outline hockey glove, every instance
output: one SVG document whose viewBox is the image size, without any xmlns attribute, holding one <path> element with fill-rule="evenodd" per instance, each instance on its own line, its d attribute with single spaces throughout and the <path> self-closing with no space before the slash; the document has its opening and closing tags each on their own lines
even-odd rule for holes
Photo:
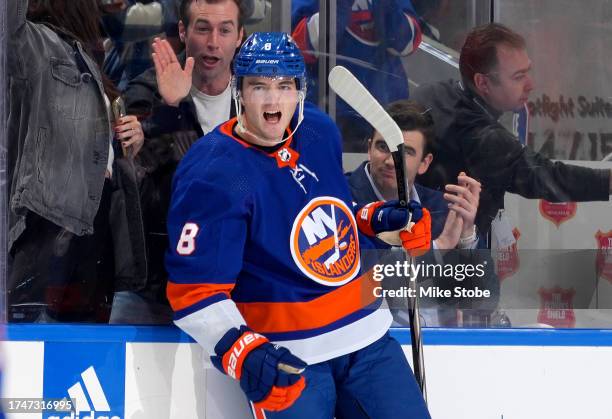
<svg viewBox="0 0 612 419">
<path fill-rule="evenodd" d="M 215 347 L 216 356 L 210 357 L 216 368 L 233 378 L 240 381 L 240 385 L 249 400 L 253 401 L 256 408 L 272 411 L 279 411 L 290 407 L 300 395 L 306 385 L 305 379 L 301 374 L 308 364 L 295 356 L 287 349 L 270 343 L 267 338 L 250 330 L 245 325 L 239 329 L 233 328 L 224 335 Z"/>
<path fill-rule="evenodd" d="M 413 200 L 410 201 L 407 208 L 399 206 L 399 201 L 394 200 L 390 201 L 380 201 L 368 204 L 358 211 L 357 221 L 359 229 L 364 233 L 371 236 L 375 236 L 386 243 L 395 246 L 401 246 L 412 255 L 416 256 L 424 253 L 429 249 L 431 240 L 431 219 L 428 210 L 421 207 L 419 203 Z M 412 217 L 408 217 L 411 212 Z"/>
<path fill-rule="evenodd" d="M 364 206 L 358 211 L 357 222 L 359 230 L 370 236 L 375 236 L 383 232 L 390 232 L 403 229 L 408 223 L 409 219 L 409 212 L 412 212 L 411 222 L 416 222 L 420 220 L 422 216 L 422 210 L 420 205 L 415 201 L 410 201 L 408 207 L 400 207 L 398 199 L 389 201 L 381 201 L 373 202 Z"/>
<path fill-rule="evenodd" d="M 398 232 L 402 243 L 402 247 L 413 257 L 424 255 L 430 248 L 431 242 L 431 217 L 429 212 L 426 208 L 422 208 L 422 216 L 419 221 L 412 225 L 406 230 Z"/>
</svg>

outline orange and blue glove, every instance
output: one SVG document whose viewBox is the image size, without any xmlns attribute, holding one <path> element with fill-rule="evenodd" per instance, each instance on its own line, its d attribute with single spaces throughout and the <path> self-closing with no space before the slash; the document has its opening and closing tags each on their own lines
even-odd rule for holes
<svg viewBox="0 0 612 419">
<path fill-rule="evenodd" d="M 422 214 L 421 218 L 406 230 L 399 231 L 399 235 L 402 243 L 402 246 L 411 256 L 416 257 L 427 253 L 431 246 L 431 217 L 429 212 L 426 208 L 422 208 Z"/>
<path fill-rule="evenodd" d="M 280 346 L 271 344 L 264 336 L 250 330 L 245 325 L 239 329 L 234 328 L 228 331 L 220 340 L 215 347 L 216 356 L 211 357 L 214 366 L 222 372 L 239 381 L 241 387 L 248 399 L 252 401 L 256 409 L 262 409 L 270 411 L 280 411 L 288 408 L 298 399 L 306 385 L 305 379 L 301 373 L 307 367 L 306 363 L 294 355 L 287 349 Z"/>
<path fill-rule="evenodd" d="M 411 200 L 407 207 L 400 207 L 398 199 L 389 201 L 379 201 L 371 203 L 358 210 L 357 215 L 357 222 L 359 230 L 369 236 L 375 236 L 389 244 L 402 247 L 413 256 L 420 256 L 429 250 L 431 243 L 431 219 L 429 211 L 421 206 L 417 201 Z"/>
</svg>

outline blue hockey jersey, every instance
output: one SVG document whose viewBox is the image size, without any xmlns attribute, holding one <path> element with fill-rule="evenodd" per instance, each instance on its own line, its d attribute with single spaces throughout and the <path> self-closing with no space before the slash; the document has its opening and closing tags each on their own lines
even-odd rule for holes
<svg viewBox="0 0 612 419">
<path fill-rule="evenodd" d="M 373 1 L 369 0 L 344 0 L 337 3 L 336 56 L 337 64 L 347 67 L 368 89 L 377 100 L 384 105 L 396 100 L 408 98 L 409 94 L 408 80 L 401 58 L 416 51 L 421 41 L 422 36 L 418 18 L 410 0 Z M 319 0 L 292 0 L 292 35 L 302 51 L 309 67 L 309 79 L 315 81 L 318 74 L 316 65 L 319 49 Z M 338 100 L 338 115 L 350 115 L 360 118 L 344 101 Z M 316 101 L 317 88 L 309 88 L 309 100 Z"/>
<path fill-rule="evenodd" d="M 360 255 L 361 250 L 373 247 L 372 241 L 358 233 L 349 187 L 342 171 L 340 136 L 337 128 L 327 116 L 311 105 L 306 105 L 304 122 L 280 150 L 269 154 L 243 141 L 232 133 L 237 119 L 226 122 L 194 144 L 181 162 L 175 176 L 168 225 L 170 245 L 165 262 L 170 276 L 168 296 L 175 313 L 175 322 L 211 352 L 219 338 L 230 328 L 244 324 L 284 346 L 309 363 L 316 363 L 361 349 L 382 336 L 390 325 L 391 317 L 387 310 L 377 309 L 381 302 L 372 291 L 375 284 Z"/>
</svg>

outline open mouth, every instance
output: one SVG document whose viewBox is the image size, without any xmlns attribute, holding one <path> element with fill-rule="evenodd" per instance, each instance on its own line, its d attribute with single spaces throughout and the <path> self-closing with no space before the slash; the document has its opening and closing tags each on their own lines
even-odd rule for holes
<svg viewBox="0 0 612 419">
<path fill-rule="evenodd" d="M 211 56 L 204 56 L 203 59 L 204 63 L 208 65 L 214 65 L 220 61 L 220 58 Z"/>
<path fill-rule="evenodd" d="M 272 123 L 278 123 L 280 120 L 282 115 L 280 111 L 276 112 L 264 112 L 264 118 L 267 122 Z"/>
</svg>

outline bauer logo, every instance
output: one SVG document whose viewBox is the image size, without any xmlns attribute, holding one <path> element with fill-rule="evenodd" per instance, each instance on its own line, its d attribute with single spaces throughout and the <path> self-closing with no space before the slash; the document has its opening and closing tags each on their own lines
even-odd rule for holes
<svg viewBox="0 0 612 419">
<path fill-rule="evenodd" d="M 43 397 L 57 399 L 66 398 L 73 399 L 75 409 L 71 412 L 46 412 L 42 418 L 55 419 L 122 419 L 124 415 L 125 383 L 125 343 L 113 342 L 45 342 L 43 389 Z"/>
<path fill-rule="evenodd" d="M 359 247 L 356 223 L 352 213 L 345 203 L 333 197 L 320 197 L 312 200 L 300 211 L 293 224 L 290 240 L 291 253 L 295 262 L 302 272 L 311 279 L 321 284 L 329 286 L 337 286 L 345 284 L 351 280 L 358 274 L 360 266 L 359 253 Z"/>
</svg>

